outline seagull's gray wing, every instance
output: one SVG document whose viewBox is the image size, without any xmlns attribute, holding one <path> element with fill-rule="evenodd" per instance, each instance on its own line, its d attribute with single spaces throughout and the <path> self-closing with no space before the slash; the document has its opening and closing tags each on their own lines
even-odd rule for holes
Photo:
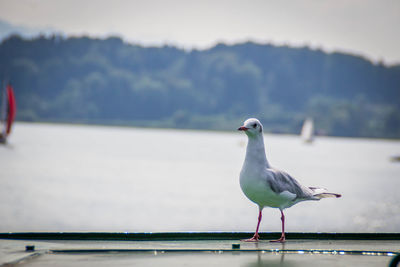
<svg viewBox="0 0 400 267">
<path fill-rule="evenodd" d="M 267 170 L 270 175 L 268 175 L 267 181 L 270 187 L 275 193 L 279 194 L 285 191 L 287 191 L 296 195 L 296 199 L 309 199 L 313 197 L 313 193 L 311 189 L 301 185 L 298 181 L 287 173 L 273 168 L 268 168 Z"/>
</svg>

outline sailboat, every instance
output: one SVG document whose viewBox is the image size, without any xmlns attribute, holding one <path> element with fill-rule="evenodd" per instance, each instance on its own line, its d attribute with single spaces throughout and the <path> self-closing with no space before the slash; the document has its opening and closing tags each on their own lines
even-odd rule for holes
<svg viewBox="0 0 400 267">
<path fill-rule="evenodd" d="M 304 142 L 309 143 L 313 142 L 314 138 L 314 123 L 312 118 L 308 118 L 304 121 L 301 132 L 301 137 Z"/>
<path fill-rule="evenodd" d="M 0 106 L 0 143 L 6 143 L 7 137 L 10 135 L 11 131 L 12 125 L 14 121 L 16 113 L 16 104 L 15 97 L 12 85 L 8 83 L 8 85 L 3 87 L 2 89 L 1 96 L 0 101 L 1 99 Z"/>
</svg>

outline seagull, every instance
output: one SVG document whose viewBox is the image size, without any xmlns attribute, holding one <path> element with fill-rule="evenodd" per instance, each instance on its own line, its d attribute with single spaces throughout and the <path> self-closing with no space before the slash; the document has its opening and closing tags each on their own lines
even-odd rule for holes
<svg viewBox="0 0 400 267">
<path fill-rule="evenodd" d="M 248 141 L 244 163 L 240 175 L 240 187 L 247 198 L 258 205 L 259 209 L 258 221 L 255 233 L 253 237 L 243 241 L 256 242 L 259 240 L 259 228 L 262 217 L 262 211 L 264 207 L 278 208 L 281 212 L 282 230 L 281 238 L 270 242 L 285 242 L 285 218 L 283 210 L 290 207 L 299 202 L 310 200 L 319 200 L 323 198 L 330 197 L 338 198 L 342 195 L 334 193 L 328 193 L 326 189 L 319 187 L 307 187 L 302 185 L 294 178 L 285 172 L 271 167 L 266 157 L 263 135 L 263 127 L 259 120 L 254 118 L 251 118 L 246 120 L 242 126 L 237 129 L 240 131 L 244 131 L 248 138 Z"/>
</svg>

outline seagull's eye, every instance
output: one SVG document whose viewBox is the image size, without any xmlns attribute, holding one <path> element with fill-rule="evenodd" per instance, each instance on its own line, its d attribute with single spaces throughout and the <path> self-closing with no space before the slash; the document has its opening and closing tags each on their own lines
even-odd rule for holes
<svg viewBox="0 0 400 267">
<path fill-rule="evenodd" d="M 252 125 L 253 128 L 256 128 L 257 126 L 256 122 L 255 124 Z"/>
</svg>

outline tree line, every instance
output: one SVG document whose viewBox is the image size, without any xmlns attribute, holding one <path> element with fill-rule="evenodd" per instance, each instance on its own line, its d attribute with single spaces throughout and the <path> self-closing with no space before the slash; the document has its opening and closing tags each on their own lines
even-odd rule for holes
<svg viewBox="0 0 400 267">
<path fill-rule="evenodd" d="M 248 42 L 234 45 L 219 44 L 209 49 L 186 51 L 172 46 L 150 47 L 126 43 L 120 38 L 95 39 L 87 37 L 38 36 L 32 40 L 13 35 L 3 40 L 0 45 L 0 78 L 7 79 L 13 83 L 18 105 L 17 119 L 25 121 L 49 121 L 133 125 L 138 126 L 230 130 L 246 117 L 257 117 L 261 119 L 266 130 L 271 132 L 298 133 L 306 116 L 314 118 L 317 131 L 322 134 L 342 136 L 400 138 L 400 65 L 392 66 L 372 62 L 359 56 L 340 53 L 328 53 L 306 47 L 298 48 Z"/>
</svg>

